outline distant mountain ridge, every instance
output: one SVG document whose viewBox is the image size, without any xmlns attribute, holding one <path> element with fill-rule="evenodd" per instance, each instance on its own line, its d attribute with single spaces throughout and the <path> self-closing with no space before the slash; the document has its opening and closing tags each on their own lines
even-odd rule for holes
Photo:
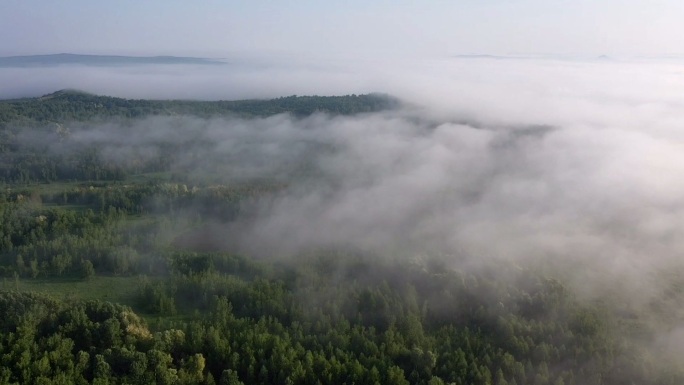
<svg viewBox="0 0 684 385">
<path fill-rule="evenodd" d="M 0 57 L 0 67 L 26 68 L 27 67 L 48 67 L 66 65 L 101 66 L 99 67 L 115 66 L 144 65 L 155 64 L 158 65 L 180 65 L 184 64 L 201 65 L 226 65 L 227 62 L 215 59 L 192 57 L 166 56 L 130 56 L 108 55 L 95 55 L 64 53 L 57 54 L 17 56 Z"/>
</svg>

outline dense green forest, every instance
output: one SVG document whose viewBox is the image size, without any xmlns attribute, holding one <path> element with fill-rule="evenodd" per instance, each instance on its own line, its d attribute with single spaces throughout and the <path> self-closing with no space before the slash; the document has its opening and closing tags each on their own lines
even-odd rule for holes
<svg viewBox="0 0 684 385">
<path fill-rule="evenodd" d="M 606 300 L 580 300 L 562 280 L 529 266 L 501 262 L 461 267 L 456 258 L 437 255 L 398 257 L 340 245 L 308 248 L 293 255 L 248 255 L 199 236 L 249 217 L 253 208 L 286 190 L 318 176 L 306 158 L 312 151 L 333 151 L 316 143 L 303 145 L 303 158 L 290 159 L 269 172 L 246 173 L 236 163 L 262 166 L 244 156 L 217 156 L 210 137 L 192 139 L 211 128 L 210 123 L 180 140 L 168 138 L 170 131 L 118 157 L 108 155 L 110 137 L 85 140 L 108 130 L 124 130 L 123 136 L 156 123 L 148 115 L 164 118 L 182 116 L 252 119 L 288 112 L 293 120 L 319 112 L 330 115 L 375 112 L 396 107 L 398 102 L 387 96 L 298 97 L 228 102 L 159 101 L 129 100 L 64 91 L 38 98 L 0 102 L 0 297 L 0 384 L 509 384 L 565 385 L 578 384 L 683 384 L 684 372 L 648 346 L 658 332 L 645 316 Z M 668 297 L 650 306 L 667 314 L 667 307 L 677 305 L 683 288 L 674 286 Z M 200 168 L 188 162 L 187 152 L 205 149 Z M 173 130 L 182 130 L 193 121 L 180 119 Z"/>
</svg>

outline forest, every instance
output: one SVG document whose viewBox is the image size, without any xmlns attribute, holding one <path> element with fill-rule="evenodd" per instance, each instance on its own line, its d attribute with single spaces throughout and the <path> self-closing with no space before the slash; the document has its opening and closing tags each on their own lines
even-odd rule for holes
<svg viewBox="0 0 684 385">
<path fill-rule="evenodd" d="M 326 121 L 343 131 L 347 122 L 395 112 L 402 104 L 388 95 L 292 96 L 269 100 L 218 101 L 130 100 L 67 90 L 35 98 L 0 101 L 0 354 L 0 384 L 282 384 L 635 385 L 684 383 L 684 371 L 668 351 L 656 345 L 662 325 L 677 325 L 684 296 L 684 284 L 675 278 L 666 291 L 638 309 L 604 297 L 588 299 L 578 294 L 564 276 L 530 263 L 493 259 L 474 264 L 470 256 L 435 249 L 411 239 L 402 244 L 402 233 L 392 234 L 393 244 L 332 237 L 311 242 L 305 235 L 259 236 L 276 233 L 279 216 L 267 222 L 260 220 L 305 191 L 321 191 L 314 199 L 337 199 L 340 189 L 356 190 L 324 169 L 347 143 L 314 133 Z M 375 179 L 360 167 L 350 166 L 362 187 Z M 324 213 L 334 222 L 345 215 Z M 293 125 L 304 126 L 292 140 Z M 384 167 L 393 168 L 402 159 L 395 159 Z M 346 168 L 336 162 L 330 169 Z"/>
</svg>

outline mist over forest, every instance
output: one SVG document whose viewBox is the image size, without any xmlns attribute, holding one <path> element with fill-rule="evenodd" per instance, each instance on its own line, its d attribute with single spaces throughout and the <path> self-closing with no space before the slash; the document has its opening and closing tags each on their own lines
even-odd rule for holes
<svg viewBox="0 0 684 385">
<path fill-rule="evenodd" d="M 102 68 L 62 66 L 57 80 L 73 86 L 69 73 L 89 81 L 82 73 L 96 72 L 88 90 L 118 96 L 163 99 L 212 99 L 219 88 L 226 89 L 225 99 L 248 98 L 261 84 L 269 83 L 271 97 L 295 94 L 346 94 L 355 86 L 338 84 L 363 72 L 371 78 L 382 66 L 387 78 L 404 80 L 388 86 L 381 76 L 369 91 L 383 90 L 403 101 L 403 108 L 351 116 L 332 116 L 324 113 L 303 117 L 284 115 L 250 118 L 184 114 L 171 117 L 146 117 L 131 121 L 64 122 L 70 131 L 67 139 L 55 143 L 55 136 L 21 130 L 15 139 L 23 145 L 34 145 L 56 153 L 95 146 L 104 162 L 120 166 L 133 162 L 150 162 L 166 147 L 177 149 L 169 168 L 226 182 L 238 178 L 269 178 L 294 185 L 259 211 L 264 222 L 254 228 L 270 228 L 258 237 L 282 246 L 326 240 L 382 247 L 400 240 L 480 258 L 530 258 L 538 255 L 550 259 L 584 258 L 611 271 L 609 276 L 669 268 L 668 263 L 677 259 L 680 200 L 684 186 L 676 177 L 681 171 L 679 126 L 682 82 L 679 64 L 666 61 L 514 58 L 507 60 L 456 57 L 430 61 L 432 72 L 410 71 L 410 61 L 388 68 L 379 63 L 343 64 L 312 70 L 305 65 L 286 76 L 281 76 L 282 63 L 253 71 L 259 82 L 248 79 L 250 89 L 241 89 L 235 78 L 245 78 L 245 70 L 222 66 L 206 69 L 167 66 L 143 72 L 145 67 Z M 157 78 L 170 75 L 193 84 L 180 94 L 153 85 Z M 282 215 L 298 225 L 281 230 L 272 222 Z M 30 82 L 21 80 L 16 87 L 28 92 Z M 213 87 L 207 87 L 203 77 L 215 79 Z M 14 75 L 4 68 L 0 73 L 8 78 Z M 121 86 L 121 93 L 110 92 Z"/>
<path fill-rule="evenodd" d="M 286 57 L 231 59 L 219 67 L 182 64 L 106 66 L 61 65 L 44 68 L 0 68 L 0 218 L 0 273 L 5 277 L 0 306 L 11 317 L 1 323 L 5 384 L 41 381 L 124 383 L 615 384 L 676 384 L 682 382 L 684 271 L 680 255 L 684 241 L 684 197 L 683 66 L 678 60 L 547 57 L 454 57 L 438 59 L 311 61 Z M 33 367 L 16 359 L 21 342 L 27 344 Z M 97 293 L 97 285 L 107 285 L 108 297 Z M 72 365 L 56 357 L 71 357 Z"/>
</svg>

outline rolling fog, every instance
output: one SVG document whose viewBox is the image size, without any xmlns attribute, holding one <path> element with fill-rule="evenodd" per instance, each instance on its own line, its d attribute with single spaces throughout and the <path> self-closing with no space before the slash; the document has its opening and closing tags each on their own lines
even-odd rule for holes
<svg viewBox="0 0 684 385">
<path fill-rule="evenodd" d="M 184 143 L 175 166 L 195 170 L 197 174 L 225 173 L 226 179 L 267 177 L 293 181 L 285 191 L 250 208 L 250 219 L 224 225 L 230 247 L 253 253 L 291 255 L 313 246 L 348 245 L 375 253 L 410 256 L 426 253 L 442 255 L 459 265 L 499 260 L 557 270 L 582 293 L 617 292 L 635 302 L 654 298 L 672 282 L 662 280 L 663 274 L 679 268 L 684 242 L 684 112 L 684 64 L 674 60 L 593 60 L 541 58 L 452 58 L 391 62 L 290 62 L 281 59 L 253 67 L 239 63 L 217 68 L 168 67 L 1 69 L 2 97 L 42 94 L 66 87 L 130 98 L 230 99 L 305 94 L 329 95 L 383 91 L 403 99 L 404 107 L 395 111 L 347 117 L 333 117 L 320 114 L 301 119 L 283 115 L 253 120 L 182 117 L 148 119 L 125 126 L 112 123 L 82 131 L 73 127 L 73 142 L 103 144 L 102 156 L 117 163 L 135 157 L 156 156 L 160 142 Z M 305 164 L 307 172 L 294 172 Z"/>
</svg>

